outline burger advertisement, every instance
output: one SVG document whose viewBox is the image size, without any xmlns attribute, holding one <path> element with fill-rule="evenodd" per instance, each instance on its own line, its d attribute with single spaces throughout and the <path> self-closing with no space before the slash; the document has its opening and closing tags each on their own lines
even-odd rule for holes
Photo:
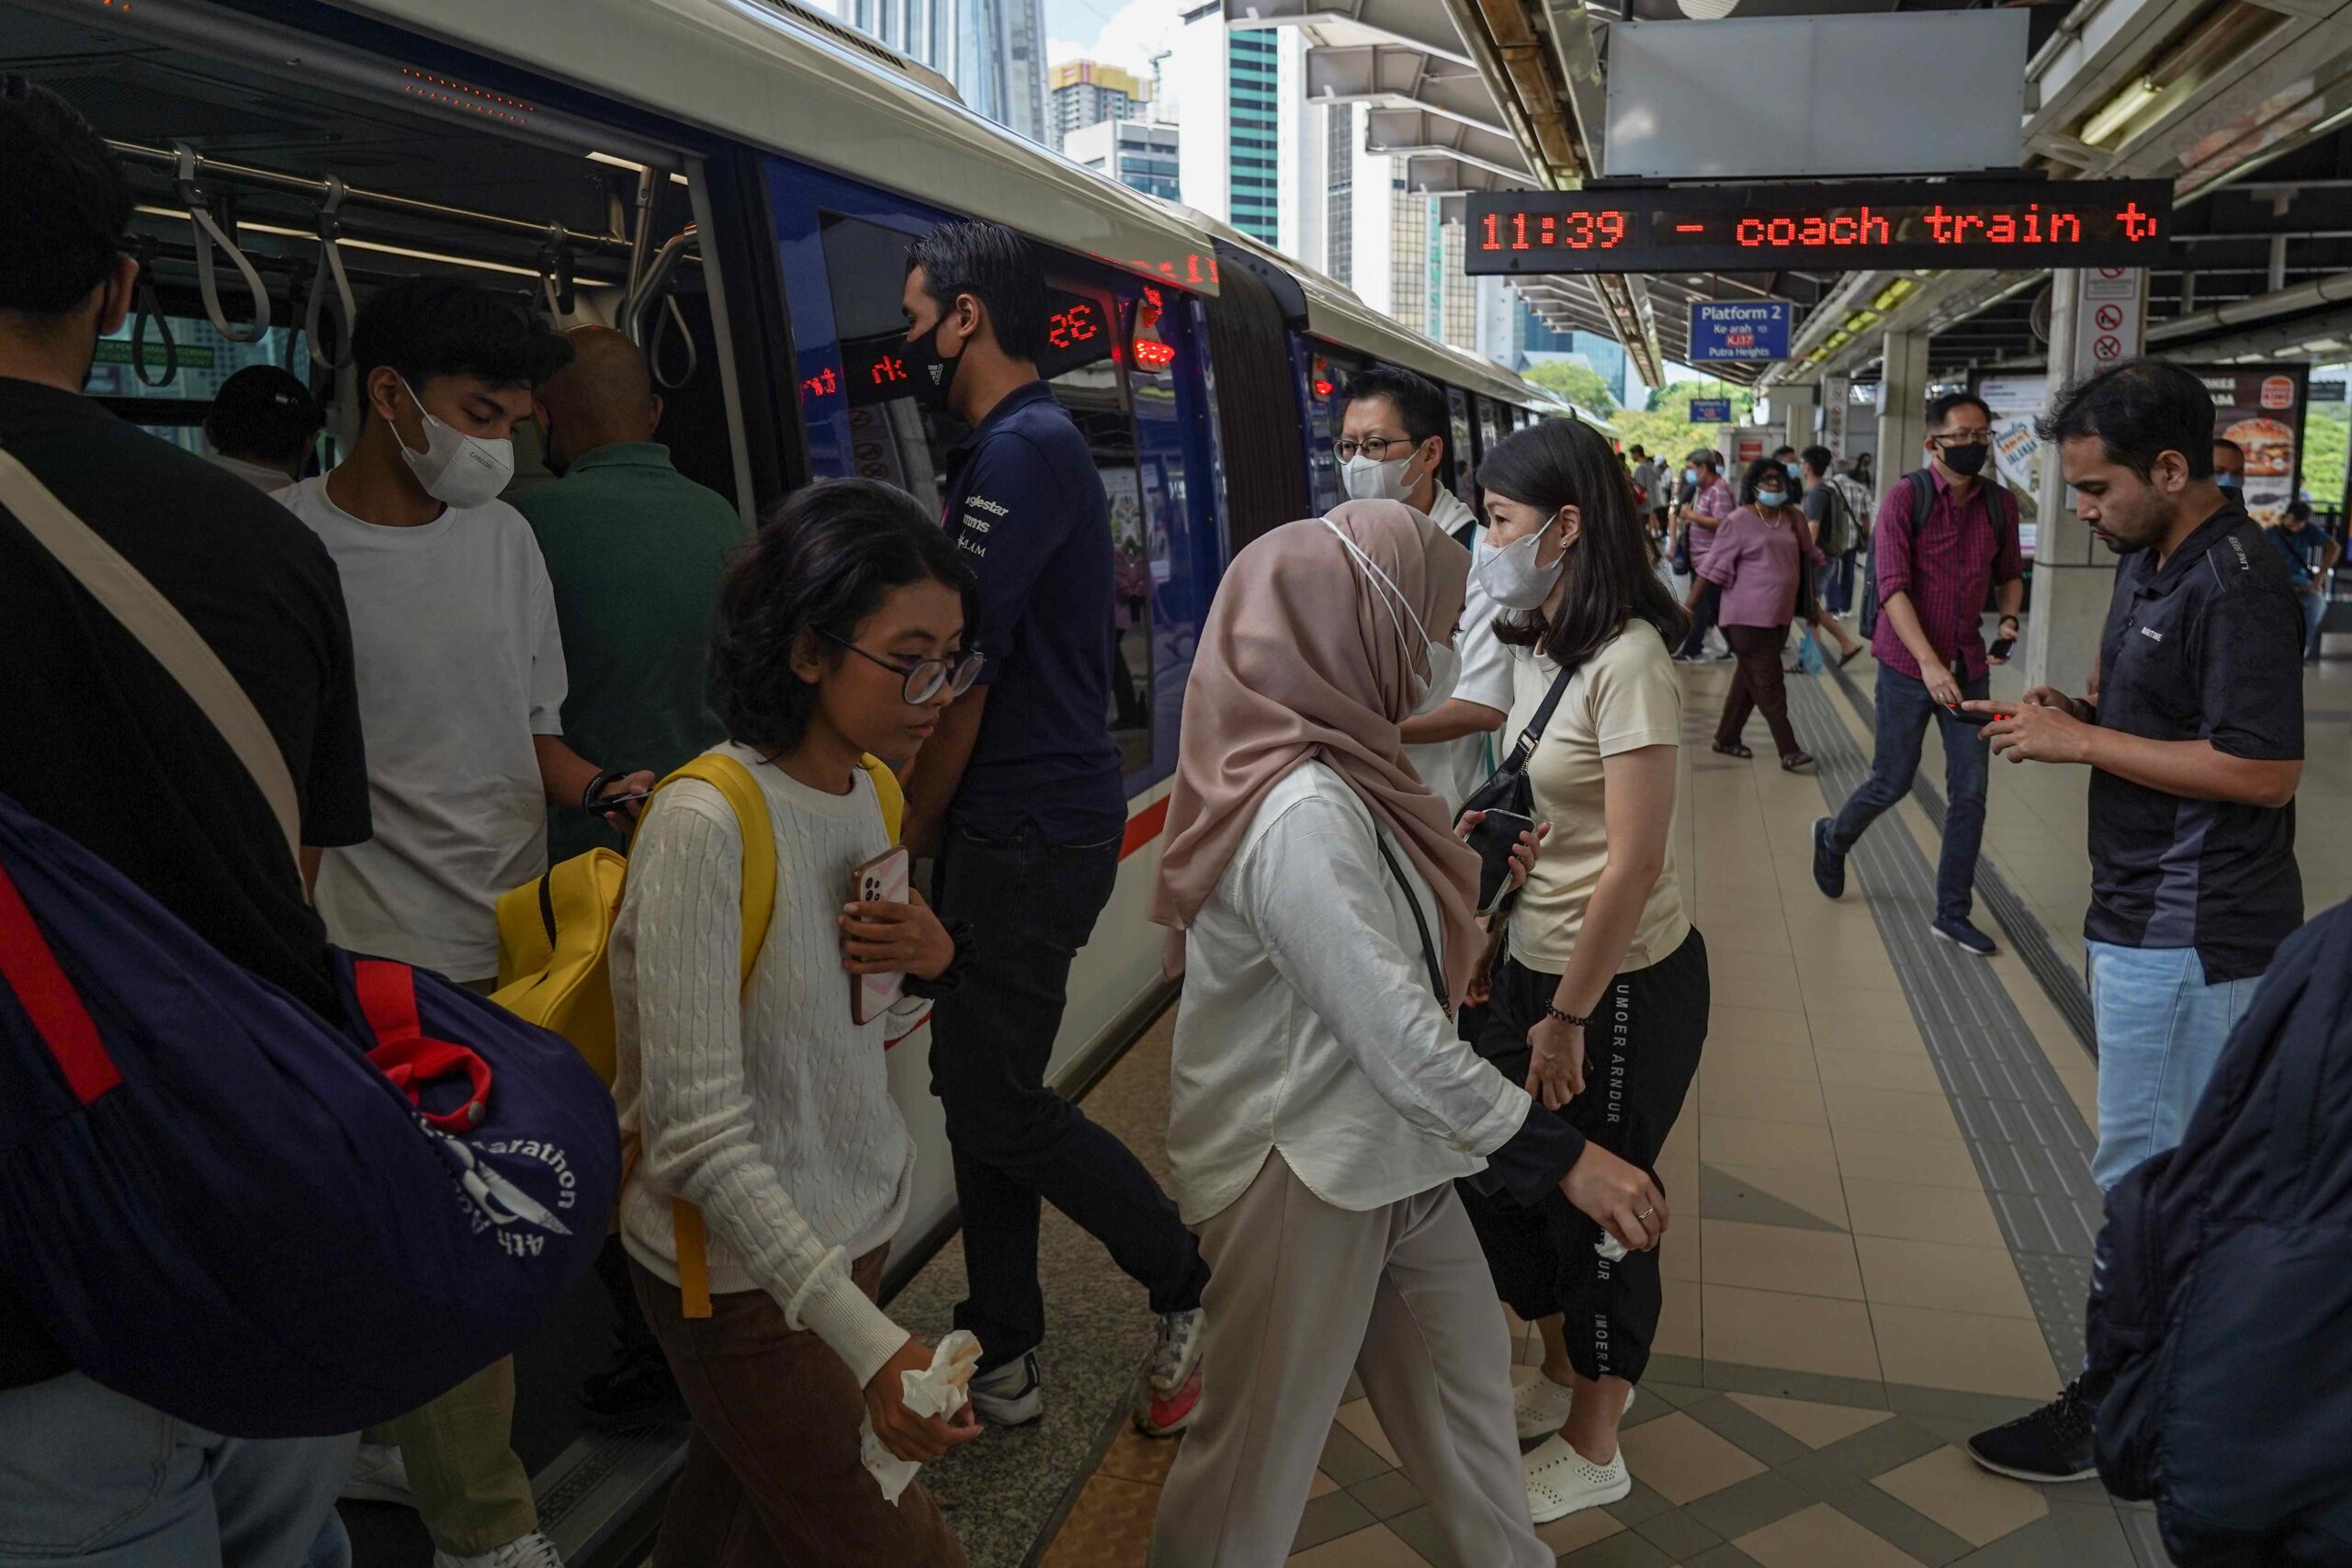
<svg viewBox="0 0 2352 1568">
<path fill-rule="evenodd" d="M 2235 443 L 2245 453 L 2244 506 L 2256 522 L 2267 526 L 2277 525 L 2301 491 L 2300 476 L 2309 367 L 2302 365 L 2193 367 L 2215 402 L 2215 435 Z"/>
</svg>

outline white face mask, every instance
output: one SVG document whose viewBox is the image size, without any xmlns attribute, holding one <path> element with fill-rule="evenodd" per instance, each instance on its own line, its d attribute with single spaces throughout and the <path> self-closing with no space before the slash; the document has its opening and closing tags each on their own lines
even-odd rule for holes
<svg viewBox="0 0 2352 1568">
<path fill-rule="evenodd" d="M 427 493 L 447 505 L 463 508 L 480 505 L 496 498 L 511 480 L 514 466 L 512 439 L 494 440 L 466 435 L 431 414 L 402 377 L 400 383 L 416 405 L 428 445 L 423 455 L 410 450 L 394 431 L 401 453 Z"/>
<path fill-rule="evenodd" d="M 1498 605 L 1510 610 L 1528 611 L 1541 608 L 1557 582 L 1566 566 L 1566 548 L 1549 565 L 1539 565 L 1536 558 L 1543 540 L 1553 529 L 1549 522 L 1510 545 L 1497 547 L 1475 563 L 1474 570 L 1483 592 Z"/>
<path fill-rule="evenodd" d="M 1408 681 L 1417 688 L 1411 694 L 1411 716 L 1424 716 L 1451 699 L 1458 682 L 1459 666 L 1455 649 L 1431 637 L 1393 581 L 1337 524 L 1327 518 L 1321 521 L 1375 581 L 1388 592 L 1381 596 L 1399 637 L 1406 661 Z M 1415 672 L 1412 653 L 1414 640 L 1407 636 L 1396 606 L 1404 604 L 1404 616 L 1410 617 L 1424 650 L 1424 660 L 1430 674 L 1425 679 Z"/>
<path fill-rule="evenodd" d="M 1410 452 L 1404 457 L 1376 461 L 1360 454 L 1341 466 L 1340 477 L 1343 491 L 1350 500 L 1383 500 L 1405 502 L 1419 480 L 1408 480 L 1406 476 L 1414 457 Z"/>
</svg>

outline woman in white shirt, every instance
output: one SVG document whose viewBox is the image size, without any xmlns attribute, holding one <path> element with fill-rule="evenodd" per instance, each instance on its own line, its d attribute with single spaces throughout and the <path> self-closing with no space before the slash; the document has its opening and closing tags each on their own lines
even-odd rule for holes
<svg viewBox="0 0 2352 1568">
<path fill-rule="evenodd" d="M 1613 454 L 1591 426 L 1554 419 L 1509 436 L 1488 454 L 1478 473 L 1496 553 L 1481 574 L 1489 595 L 1505 607 L 1497 633 L 1514 652 L 1513 736 L 1541 732 L 1526 763 L 1538 817 L 1555 825 L 1508 919 L 1508 942 L 1476 1041 L 1479 1053 L 1601 1148 L 1651 1171 L 1695 1073 L 1708 1020 L 1706 949 L 1683 909 L 1671 844 L 1682 699 L 1669 651 L 1687 633 L 1688 618 L 1650 567 L 1641 522 Z M 1526 1460 L 1530 1508 L 1538 1523 L 1623 1498 L 1631 1483 L 1617 1441 L 1618 1426 L 1646 1364 L 1663 1299 L 1656 1253 L 1622 1254 L 1589 1218 L 1554 1198 L 1527 1208 L 1472 1193 L 1467 1205 L 1502 1299 L 1544 1331 L 1545 1365 L 1517 1398 L 1520 1437 L 1546 1438 Z"/>
<path fill-rule="evenodd" d="M 1509 1340 L 1453 1180 L 1485 1175 L 1529 1201 L 1557 1190 L 1634 1248 L 1654 1247 L 1668 1213 L 1648 1177 L 1581 1137 L 1476 1059 L 1450 1018 L 1477 966 L 1484 940 L 1475 911 L 1476 857 L 1455 840 L 1448 811 L 1403 757 L 1398 723 L 1444 702 L 1453 680 L 1451 635 L 1463 604 L 1467 553 L 1401 502 L 1359 502 L 1266 535 L 1238 555 L 1220 585 L 1192 672 L 1154 919 L 1179 931 L 1185 986 L 1173 1045 L 1170 1146 L 1177 1200 L 1214 1269 L 1205 1302 L 1204 1399 L 1165 1490 L 1153 1540 L 1156 1568 L 1272 1568 L 1286 1558 L 1349 1374 L 1356 1373 L 1456 1561 L 1487 1568 L 1533 1568 L 1553 1560 L 1530 1524 L 1510 1428 Z"/>
<path fill-rule="evenodd" d="M 621 1233 L 639 1301 L 674 1372 L 692 1420 L 685 1466 L 672 1491 L 652 1562 L 666 1568 L 878 1564 L 963 1568 L 965 1553 L 920 1483 L 888 1502 L 861 1460 L 861 1418 L 898 1458 L 924 1461 L 979 1434 L 967 1407 L 952 1421 L 907 1410 L 899 1374 L 929 1368 L 933 1352 L 889 1319 L 874 1300 L 884 1259 L 905 1213 L 915 1149 L 888 1089 L 882 1019 L 853 1022 L 851 973 L 905 972 L 914 990 L 951 974 L 961 942 L 921 901 L 848 906 L 854 871 L 889 849 L 889 835 L 860 756 L 909 757 L 978 671 L 963 640 L 977 614 L 977 583 L 934 521 L 903 492 L 865 480 L 836 480 L 796 491 L 729 568 L 712 660 L 714 701 L 731 738 L 721 749 L 758 780 L 776 852 L 774 913 L 749 982 L 741 981 L 743 842 L 737 817 L 717 788 L 692 778 L 667 784 L 652 801 L 633 844 L 623 906 L 610 940 L 622 1128 L 642 1151 L 621 1203 Z M 688 1316 L 678 1263 L 680 1203 L 707 1229 L 708 1309 Z"/>
</svg>

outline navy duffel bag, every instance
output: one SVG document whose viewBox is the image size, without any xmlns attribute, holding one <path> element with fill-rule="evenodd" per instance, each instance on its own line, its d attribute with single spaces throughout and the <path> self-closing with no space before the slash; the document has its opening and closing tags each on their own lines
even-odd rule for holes
<svg viewBox="0 0 2352 1568">
<path fill-rule="evenodd" d="M 591 1266 L 612 1212 L 621 1164 L 611 1095 L 572 1046 L 436 975 L 385 961 L 336 954 L 351 1020 L 343 1029 L 225 958 L 109 865 L 0 795 L 0 1269 L 88 1377 L 198 1426 L 233 1436 L 268 1438 L 350 1432 L 413 1409 L 515 1348 Z"/>
</svg>

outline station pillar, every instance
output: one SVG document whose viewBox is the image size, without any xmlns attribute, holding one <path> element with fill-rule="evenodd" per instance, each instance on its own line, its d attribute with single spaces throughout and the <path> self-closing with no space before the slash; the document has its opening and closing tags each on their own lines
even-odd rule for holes
<svg viewBox="0 0 2352 1568">
<path fill-rule="evenodd" d="M 1774 412 L 1782 415 L 1783 431 L 1781 443 L 1802 449 L 1815 443 L 1817 387 L 1810 385 L 1798 386 L 1781 385 L 1772 389 L 1772 401 Z"/>
<path fill-rule="evenodd" d="M 2099 641 L 2112 593 L 2117 559 L 2075 515 L 2056 444 L 2050 444 L 2038 454 L 2036 492 L 2039 519 L 2022 670 L 2026 688 L 2047 683 L 2076 697 L 2086 694 L 2097 665 Z M 2049 385 L 2052 402 L 2068 381 L 2137 350 L 2145 277 L 2119 279 L 2079 269 L 2057 269 L 2053 273 Z M 2134 287 L 2121 327 L 2109 327 L 2120 302 L 2114 298 L 2127 284 Z M 2086 301 L 2086 281 L 2103 294 Z"/>
<path fill-rule="evenodd" d="M 1881 491 L 1893 480 L 1921 467 L 1925 460 L 1922 446 L 1926 434 L 1925 408 L 1928 381 L 1928 336 L 1925 333 L 1895 331 L 1883 335 L 1882 403 L 1878 427 L 1875 463 Z"/>
</svg>

